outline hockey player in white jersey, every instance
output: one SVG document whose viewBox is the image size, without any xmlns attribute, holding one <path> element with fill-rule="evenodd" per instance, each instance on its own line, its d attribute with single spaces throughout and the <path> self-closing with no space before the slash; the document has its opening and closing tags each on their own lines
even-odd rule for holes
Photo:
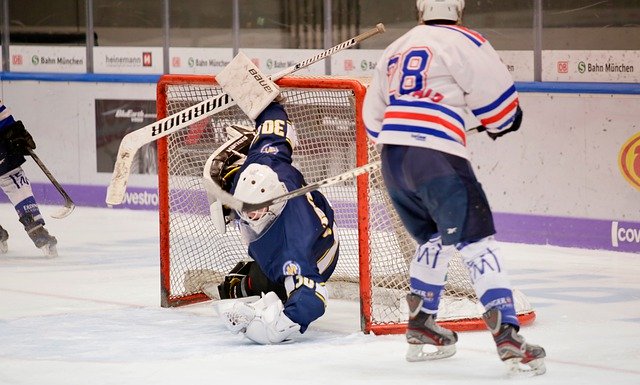
<svg viewBox="0 0 640 385">
<path fill-rule="evenodd" d="M 537 374 L 544 374 L 544 348 L 526 343 L 520 334 L 510 282 L 502 262 L 502 254 L 494 237 L 495 231 L 492 213 L 484 192 L 473 171 L 466 146 L 467 131 L 477 126 L 477 131 L 485 131 L 493 140 L 519 129 L 523 115 L 512 78 L 490 43 L 481 34 L 460 25 L 465 0 L 416 0 L 420 23 L 388 46 L 378 63 L 364 101 L 363 116 L 369 137 L 381 151 L 383 177 L 394 206 L 407 229 L 420 245 L 410 265 L 410 292 L 407 296 L 410 315 L 406 338 L 409 345 L 407 361 L 419 361 L 447 357 L 455 354 L 456 333 L 441 327 L 435 323 L 439 303 L 445 282 L 448 264 L 456 249 L 460 252 L 469 271 L 474 289 L 485 309 L 484 319 L 494 338 L 499 356 L 513 371 L 532 371 Z M 424 345 L 436 345 L 437 352 L 425 352 Z"/>
<path fill-rule="evenodd" d="M 35 149 L 36 145 L 32 137 L 25 128 L 21 121 L 16 121 L 7 107 L 0 100 L 0 187 L 8 197 L 13 205 L 24 228 L 36 247 L 42 250 L 46 256 L 52 257 L 57 256 L 56 246 L 57 242 L 56 238 L 50 235 L 44 227 L 45 223 L 32 192 L 29 181 L 21 166 L 25 161 L 25 155 L 29 155 L 28 149 Z M 0 226 L 0 253 L 6 253 L 8 249 L 7 241 L 9 237 L 8 232 Z"/>
</svg>

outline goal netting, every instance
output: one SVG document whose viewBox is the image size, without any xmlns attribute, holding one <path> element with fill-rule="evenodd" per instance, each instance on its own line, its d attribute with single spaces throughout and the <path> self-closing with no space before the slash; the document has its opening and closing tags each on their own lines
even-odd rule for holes
<svg viewBox="0 0 640 385">
<path fill-rule="evenodd" d="M 162 307 L 177 306 L 211 299 L 208 294 L 239 261 L 249 259 L 239 233 L 230 225 L 224 235 L 216 230 L 209 216 L 209 207 L 202 181 L 203 166 L 211 153 L 228 139 L 225 128 L 231 124 L 254 125 L 238 107 L 234 107 L 196 122 L 190 126 L 158 141 L 159 165 L 161 281 Z M 405 300 L 408 289 L 408 265 L 417 245 L 404 229 L 391 205 L 383 184 L 380 172 L 376 171 L 346 182 L 320 189 L 333 204 L 341 241 L 339 261 L 328 287 L 330 297 L 360 301 L 363 332 L 380 334 L 404 332 L 408 315 Z M 296 127 L 299 143 L 294 152 L 294 165 L 300 169 L 309 183 L 337 175 L 377 159 L 379 155 L 368 142 L 361 118 L 361 109 L 367 81 L 360 79 L 329 77 L 288 77 L 277 81 L 286 99 L 284 103 L 290 118 Z M 458 255 L 450 264 L 445 296 L 441 303 L 438 320 L 454 330 L 469 330 L 485 328 L 481 318 L 483 309 L 473 292 L 466 269 Z M 221 93 L 213 76 L 164 75 L 158 84 L 157 93 L 158 118 L 163 118 Z M 523 323 L 531 322 L 536 316 L 526 298 L 517 289 L 514 294 L 518 313 Z"/>
</svg>

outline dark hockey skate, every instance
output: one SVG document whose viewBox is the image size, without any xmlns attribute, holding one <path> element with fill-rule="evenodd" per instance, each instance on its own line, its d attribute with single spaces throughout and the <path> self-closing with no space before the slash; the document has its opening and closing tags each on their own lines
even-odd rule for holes
<svg viewBox="0 0 640 385">
<path fill-rule="evenodd" d="M 528 344 L 522 336 L 518 334 L 518 330 L 513 325 L 501 323 L 502 315 L 498 309 L 492 308 L 483 314 L 484 319 L 493 336 L 500 359 L 506 364 L 510 372 L 532 372 L 537 375 L 544 374 L 546 370 L 544 363 L 545 351 L 542 347 L 532 344 Z"/>
<path fill-rule="evenodd" d="M 8 252 L 8 246 L 7 241 L 9 237 L 8 233 L 5 229 L 0 226 L 0 254 L 4 254 Z"/>
<path fill-rule="evenodd" d="M 44 255 L 50 257 L 55 257 L 58 255 L 56 246 L 57 244 L 57 239 L 49 234 L 47 230 L 41 225 L 28 232 L 29 236 L 34 243 L 36 247 L 43 251 Z"/>
<path fill-rule="evenodd" d="M 409 347 L 406 356 L 407 361 L 411 362 L 433 360 L 445 358 L 452 356 L 456 353 L 455 343 L 457 342 L 458 338 L 455 332 L 441 327 L 435 322 L 436 314 L 428 314 L 421 311 L 423 300 L 421 297 L 415 294 L 408 294 L 406 298 L 409 306 L 409 320 L 406 333 L 406 337 Z M 436 351 L 426 353 L 423 349 L 427 345 L 435 345 Z"/>
<path fill-rule="evenodd" d="M 37 248 L 43 251 L 44 255 L 48 257 L 54 257 L 58 256 L 56 247 L 57 243 L 57 239 L 49 234 L 49 233 L 44 227 L 44 223 L 41 219 L 36 221 L 31 214 L 24 214 L 19 220 L 23 225 L 27 233 Z"/>
</svg>

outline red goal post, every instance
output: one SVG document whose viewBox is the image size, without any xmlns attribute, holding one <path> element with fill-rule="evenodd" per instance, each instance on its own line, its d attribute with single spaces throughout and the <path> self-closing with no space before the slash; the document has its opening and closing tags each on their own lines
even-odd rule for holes
<svg viewBox="0 0 640 385">
<path fill-rule="evenodd" d="M 164 308 L 209 300 L 208 295 L 239 260 L 247 260 L 246 250 L 237 231 L 230 226 L 226 234 L 219 234 L 208 217 L 208 204 L 201 179 L 204 164 L 211 153 L 227 140 L 225 129 L 229 124 L 254 125 L 236 105 L 224 111 L 201 120 L 157 142 L 158 150 L 161 292 L 161 304 Z M 360 301 L 362 331 L 378 334 L 403 333 L 406 327 L 407 311 L 404 297 L 408 291 L 408 264 L 415 250 L 415 243 L 404 229 L 390 203 L 379 170 L 353 180 L 320 189 L 334 205 L 341 244 L 338 267 L 328 284 L 330 298 Z M 285 97 L 285 106 L 297 131 L 299 143 L 294 152 L 294 162 L 310 184 L 376 160 L 379 156 L 368 141 L 360 113 L 368 80 L 339 77 L 298 76 L 283 78 L 277 81 Z M 455 330 L 473 330 L 486 328 L 481 318 L 482 309 L 474 295 L 466 270 L 458 257 L 450 265 L 446 290 L 439 313 L 439 322 Z M 160 119 L 222 93 L 213 76 L 193 75 L 163 75 L 157 85 L 157 114 Z M 533 321 L 535 313 L 524 296 L 516 291 L 516 303 L 522 324 Z"/>
</svg>

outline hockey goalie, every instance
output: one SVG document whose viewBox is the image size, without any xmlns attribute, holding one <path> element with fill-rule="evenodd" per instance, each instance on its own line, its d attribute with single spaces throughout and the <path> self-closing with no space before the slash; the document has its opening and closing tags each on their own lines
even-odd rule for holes
<svg viewBox="0 0 640 385">
<path fill-rule="evenodd" d="M 337 263 L 339 243 L 334 220 L 334 212 L 326 198 L 317 190 L 281 203 L 248 212 L 237 212 L 224 207 L 214 194 L 209 194 L 213 221 L 222 232 L 230 220 L 238 227 L 247 246 L 249 261 L 240 261 L 218 287 L 219 298 L 229 300 L 222 312 L 224 325 L 233 333 L 240 333 L 258 344 L 273 344 L 293 339 L 296 334 L 304 333 L 309 324 L 324 314 L 328 296 L 325 284 L 333 272 Z M 205 167 L 205 184 L 212 181 L 235 198 L 246 202 L 257 203 L 277 197 L 306 185 L 303 175 L 292 164 L 292 156 L 297 142 L 295 129 L 279 99 L 279 89 L 243 55 L 239 54 L 217 77 L 218 82 L 248 116 L 255 120 L 255 129 L 233 126 L 228 128 L 230 139 L 212 155 L 210 168 Z"/>
</svg>

